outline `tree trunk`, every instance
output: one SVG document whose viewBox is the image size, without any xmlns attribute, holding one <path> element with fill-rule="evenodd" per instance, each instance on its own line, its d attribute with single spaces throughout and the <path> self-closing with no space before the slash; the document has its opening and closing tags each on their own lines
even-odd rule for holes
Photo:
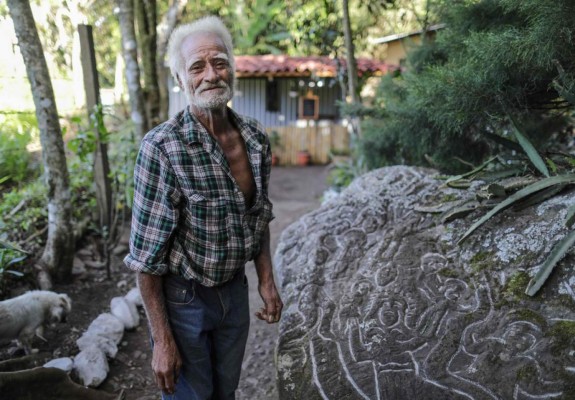
<svg viewBox="0 0 575 400">
<path fill-rule="evenodd" d="M 165 64 L 165 59 L 167 51 L 167 46 L 170 35 L 181 18 L 184 12 L 188 0 L 172 0 L 169 8 L 167 12 L 163 17 L 157 28 L 157 63 L 158 79 L 160 98 L 160 104 L 159 115 L 160 121 L 164 121 L 168 118 L 169 106 L 169 89 L 167 85 L 169 71 Z"/>
<path fill-rule="evenodd" d="M 159 123 L 159 107 L 160 97 L 158 83 L 157 64 L 156 60 L 157 54 L 157 40 L 156 29 L 157 13 L 155 0 L 141 0 L 135 2 L 135 15 L 141 53 L 141 60 L 144 84 L 143 89 L 147 123 L 148 127 L 153 127 Z"/>
<path fill-rule="evenodd" d="M 28 78 L 31 84 L 32 92 L 40 134 L 45 179 L 48 187 L 48 236 L 46 245 L 38 266 L 40 270 L 39 279 L 41 288 L 48 290 L 51 286 L 51 276 L 58 281 L 67 281 L 71 276 L 72 265 L 74 254 L 74 240 L 71 222 L 71 196 L 64 147 L 52 85 L 43 50 L 38 34 L 29 1 L 19 0 L 8 0 L 9 11 L 13 22 L 18 42 L 26 67 Z"/>
<path fill-rule="evenodd" d="M 134 15 L 133 0 L 117 0 L 117 4 L 119 8 L 119 19 L 122 38 L 122 42 L 123 56 L 125 64 L 125 70 L 130 102 L 131 112 L 131 118 L 135 125 L 137 137 L 142 138 L 149 129 L 146 118 L 142 88 L 140 82 L 140 72 L 137 55 L 137 44 L 134 26 Z"/>
<path fill-rule="evenodd" d="M 357 66 L 355 56 L 355 52 L 350 21 L 348 0 L 342 0 L 343 22 L 344 35 L 347 57 L 347 61 L 348 93 L 351 103 L 354 104 L 360 103 L 361 100 L 359 95 L 358 78 Z M 360 122 L 358 118 L 353 115 L 350 120 L 353 136 L 357 139 L 361 134 Z"/>
<path fill-rule="evenodd" d="M 352 103 L 359 103 L 360 99 L 358 91 L 358 76 L 353 39 L 350 22 L 348 0 L 342 0 L 343 22 L 344 35 L 347 58 L 348 85 L 349 89 L 349 94 Z"/>
</svg>

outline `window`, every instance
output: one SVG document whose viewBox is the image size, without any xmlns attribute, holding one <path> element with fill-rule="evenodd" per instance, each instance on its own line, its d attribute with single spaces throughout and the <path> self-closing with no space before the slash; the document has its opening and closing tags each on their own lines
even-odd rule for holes
<svg viewBox="0 0 575 400">
<path fill-rule="evenodd" d="M 278 84 L 277 80 L 266 80 L 266 111 L 275 112 L 281 111 L 280 110 L 279 91 Z"/>
<path fill-rule="evenodd" d="M 299 98 L 299 119 L 312 119 L 317 120 L 319 113 L 319 100 L 318 96 L 314 95 L 310 92 L 307 94 Z"/>
</svg>

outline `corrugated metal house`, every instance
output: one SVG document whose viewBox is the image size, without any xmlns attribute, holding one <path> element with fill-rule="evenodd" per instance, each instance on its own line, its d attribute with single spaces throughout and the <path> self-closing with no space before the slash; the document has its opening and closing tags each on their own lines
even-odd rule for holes
<svg viewBox="0 0 575 400">
<path fill-rule="evenodd" d="M 236 90 L 231 106 L 236 112 L 258 119 L 278 140 L 272 144 L 281 164 L 288 165 L 297 164 L 297 151 L 308 150 L 314 163 L 328 163 L 330 150 L 349 148 L 349 135 L 344 121 L 341 120 L 336 101 L 342 100 L 342 92 L 338 77 L 345 72 L 345 61 L 320 56 L 300 57 L 292 57 L 281 55 L 263 55 L 261 56 L 236 56 Z M 359 75 L 377 76 L 385 74 L 393 68 L 384 63 L 368 59 L 358 59 L 358 71 Z M 170 115 L 175 114 L 186 106 L 186 98 L 174 82 L 170 80 Z"/>
</svg>

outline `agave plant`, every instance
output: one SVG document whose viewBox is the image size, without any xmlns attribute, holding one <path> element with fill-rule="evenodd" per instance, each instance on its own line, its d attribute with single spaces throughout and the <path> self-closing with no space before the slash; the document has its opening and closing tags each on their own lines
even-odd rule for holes
<svg viewBox="0 0 575 400">
<path fill-rule="evenodd" d="M 28 257 L 28 253 L 16 246 L 4 241 L 0 240 L 0 287 L 2 287 L 3 279 L 5 273 L 20 277 L 25 275 L 19 271 L 14 270 L 9 268 L 14 267 L 14 266 Z"/>
<path fill-rule="evenodd" d="M 546 163 L 539 153 L 527 138 L 520 132 L 515 121 L 511 119 L 513 131 L 518 144 L 527 156 L 530 163 L 535 170 L 539 172 L 542 177 L 531 176 L 519 180 L 521 188 L 499 202 L 492 202 L 482 205 L 491 209 L 475 222 L 462 236 L 458 241 L 458 245 L 464 242 L 478 228 L 495 215 L 511 206 L 518 206 L 525 207 L 536 204 L 559 193 L 567 186 L 575 184 L 575 173 L 570 169 L 559 171 L 555 162 L 549 158 Z M 564 238 L 554 245 L 550 253 L 538 271 L 529 283 L 526 289 L 526 294 L 533 297 L 543 285 L 556 265 L 572 247 L 575 242 L 575 230 L 571 230 Z M 489 177 L 483 171 L 495 161 L 499 161 L 497 157 L 489 160 L 481 166 L 466 174 L 452 177 L 446 180 L 446 184 L 452 187 L 462 187 L 471 179 Z M 571 229 L 575 220 L 575 204 L 567 210 L 566 226 Z M 498 197 L 503 197 L 507 191 L 497 184 L 492 184 L 487 188 Z M 499 172 L 499 177 L 505 177 L 519 174 L 521 169 L 508 168 Z M 564 157 L 570 158 L 566 164 L 574 165 L 574 159 L 565 154 Z M 555 175 L 551 175 L 548 165 L 550 165 Z M 463 211 L 465 205 L 458 207 Z M 459 210 L 455 208 L 452 213 Z"/>
</svg>

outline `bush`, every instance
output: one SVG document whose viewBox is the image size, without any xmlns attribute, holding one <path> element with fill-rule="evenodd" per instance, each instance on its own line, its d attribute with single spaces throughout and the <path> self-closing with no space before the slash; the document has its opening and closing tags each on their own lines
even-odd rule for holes
<svg viewBox="0 0 575 400">
<path fill-rule="evenodd" d="M 18 183 L 31 177 L 38 176 L 32 167 L 32 157 L 26 148 L 33 140 L 39 140 L 39 133 L 35 115 L 32 113 L 11 113 L 9 114 L 0 114 L 0 185 L 4 182 L 11 184 Z"/>
<path fill-rule="evenodd" d="M 18 245 L 33 254 L 37 254 L 43 244 L 46 236 L 47 220 L 47 189 L 43 179 L 37 178 L 5 190 L 0 195 L 0 240 Z M 114 205 L 123 215 L 125 208 L 131 206 L 133 192 L 133 168 L 138 148 L 131 125 L 127 123 L 120 123 L 110 115 L 106 115 L 107 125 L 114 126 L 113 132 L 108 132 L 109 155 Z M 73 152 L 67 152 L 67 161 L 70 179 L 72 208 L 73 212 L 72 218 L 75 223 L 97 215 L 97 209 L 93 173 L 93 154 L 84 153 L 81 157 Z M 83 124 L 80 119 L 74 118 L 77 124 Z M 79 136 L 84 138 L 93 137 L 89 135 Z M 75 143 L 80 146 L 86 143 Z M 99 229 L 94 223 L 93 228 Z"/>
<path fill-rule="evenodd" d="M 509 137 L 511 119 L 517 121 L 525 135 L 542 151 L 564 138 L 558 136 L 570 122 L 568 110 L 573 110 L 575 98 L 575 77 L 573 35 L 575 31 L 575 4 L 569 0 L 559 0 L 552 3 L 530 0 L 519 2 L 512 0 L 465 0 L 454 3 L 445 1 L 443 20 L 447 27 L 438 32 L 435 43 L 425 44 L 409 55 L 408 68 L 401 76 L 384 80 L 376 104 L 380 104 L 384 112 L 360 113 L 367 116 L 362 127 L 363 139 L 360 145 L 370 168 L 396 163 L 403 163 L 435 167 L 451 173 L 466 170 L 500 149 L 494 140 L 494 136 Z"/>
</svg>

